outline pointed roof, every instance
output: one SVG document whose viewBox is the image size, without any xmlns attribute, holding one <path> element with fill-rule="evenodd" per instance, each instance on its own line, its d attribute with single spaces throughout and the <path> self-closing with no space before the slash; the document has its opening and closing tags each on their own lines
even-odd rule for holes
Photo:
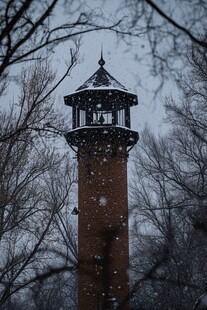
<svg viewBox="0 0 207 310">
<path fill-rule="evenodd" d="M 100 67 L 87 81 L 85 81 L 83 85 L 79 87 L 76 91 L 79 91 L 85 89 L 95 89 L 99 88 L 104 89 L 120 89 L 126 91 L 128 90 L 119 82 L 106 71 L 103 67 L 105 63 L 104 58 L 103 60 L 102 51 L 101 53 L 101 57 L 98 63 L 99 63 Z"/>
<path fill-rule="evenodd" d="M 114 105 L 124 108 L 126 105 L 131 107 L 138 104 L 138 100 L 137 95 L 131 93 L 119 82 L 106 71 L 103 67 L 105 63 L 101 51 L 101 57 L 99 61 L 100 68 L 81 86 L 73 93 L 69 94 L 68 96 L 64 96 L 65 104 L 72 107 L 77 106 L 82 109 L 86 109 L 100 103 L 102 106 L 106 106 L 111 109 L 115 106 Z"/>
</svg>

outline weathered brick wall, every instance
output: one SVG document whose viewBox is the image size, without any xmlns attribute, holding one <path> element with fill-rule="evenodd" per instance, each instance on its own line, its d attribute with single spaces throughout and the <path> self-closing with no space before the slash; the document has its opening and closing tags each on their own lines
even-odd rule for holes
<svg viewBox="0 0 207 310">
<path fill-rule="evenodd" d="M 78 242 L 80 267 L 79 268 L 79 310 L 96 310 L 99 302 L 99 310 L 106 310 L 104 303 L 104 298 L 102 293 L 109 294 L 120 302 L 129 294 L 129 288 L 128 269 L 129 261 L 128 238 L 128 208 L 127 185 L 127 169 L 126 142 L 121 141 L 107 141 L 107 139 L 94 144 L 88 141 L 83 145 L 79 147 L 79 207 Z M 98 262 L 93 257 L 99 256 L 102 260 Z M 129 309 L 128 302 L 123 309 Z"/>
</svg>

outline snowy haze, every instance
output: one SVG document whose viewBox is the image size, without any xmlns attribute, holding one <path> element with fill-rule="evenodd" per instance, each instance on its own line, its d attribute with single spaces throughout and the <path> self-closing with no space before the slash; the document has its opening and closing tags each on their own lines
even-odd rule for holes
<svg viewBox="0 0 207 310">
<path fill-rule="evenodd" d="M 147 43 L 144 36 L 134 37 L 117 38 L 116 34 L 108 30 L 102 30 L 95 32 L 85 33 L 81 39 L 78 61 L 78 64 L 72 69 L 71 73 L 58 87 L 55 92 L 55 99 L 57 110 L 66 115 L 69 119 L 69 124 L 71 124 L 71 108 L 65 106 L 63 97 L 72 93 L 94 74 L 100 66 L 98 64 L 101 54 L 101 48 L 103 45 L 103 57 L 105 61 L 104 68 L 130 92 L 135 93 L 138 97 L 138 106 L 131 107 L 131 129 L 140 132 L 140 140 L 142 137 L 142 131 L 146 125 L 157 135 L 165 132 L 167 127 L 164 121 L 165 113 L 163 108 L 166 94 L 168 96 L 175 93 L 176 89 L 175 84 L 168 81 L 162 91 L 154 98 L 154 91 L 160 82 L 150 75 L 148 59 L 142 62 L 137 60 L 137 56 L 146 56 L 147 52 Z M 74 47 L 74 42 L 71 40 L 57 46 L 54 50 L 53 56 L 50 58 L 52 66 L 57 74 L 57 80 L 64 74 L 67 69 L 67 65 L 70 60 L 70 49 Z M 124 8 L 117 13 L 120 1 L 96 1 L 90 0 L 85 4 L 85 10 L 89 11 L 94 10 L 97 12 L 102 11 L 104 16 L 112 21 L 119 17 L 123 17 L 126 13 Z M 9 98 L 9 102 L 13 104 L 17 101 L 19 88 L 14 84 L 7 95 Z M 67 14 L 60 6 L 59 15 L 55 17 L 52 21 L 56 26 L 62 23 L 65 18 L 67 18 Z M 12 67 L 13 76 L 20 76 L 22 67 L 26 67 L 28 65 L 23 63 Z M 74 14 L 74 20 L 80 15 L 80 10 Z"/>
<path fill-rule="evenodd" d="M 71 75 L 64 80 L 57 92 L 58 106 L 60 110 L 68 112 L 69 107 L 64 107 L 63 96 L 72 93 L 94 74 L 99 67 L 98 61 L 101 55 L 101 46 L 103 46 L 103 57 L 105 61 L 105 69 L 129 91 L 138 95 L 139 105 L 131 109 L 131 125 L 132 129 L 140 132 L 146 124 L 150 127 L 153 132 L 159 134 L 166 130 L 166 126 L 163 121 L 164 115 L 164 110 L 163 108 L 165 95 L 171 95 L 176 85 L 168 83 L 168 87 L 164 88 L 162 92 L 155 99 L 153 91 L 160 82 L 150 76 L 147 63 L 142 64 L 136 60 L 136 55 L 143 55 L 147 53 L 146 41 L 143 36 L 136 38 L 127 38 L 126 36 L 127 41 L 122 39 L 117 39 L 116 34 L 108 31 L 85 33 L 81 41 L 81 45 L 79 53 L 79 59 L 80 63 L 73 68 Z M 110 2 L 96 1 L 89 0 L 87 3 L 88 8 L 97 10 L 101 7 L 104 15 L 112 20 L 114 15 L 116 18 L 117 2 L 113 1 Z M 65 67 L 65 60 L 67 60 L 71 43 L 65 43 L 63 47 L 57 49 L 54 58 L 58 63 L 58 75 Z M 118 13 L 123 17 L 123 10 Z"/>
</svg>

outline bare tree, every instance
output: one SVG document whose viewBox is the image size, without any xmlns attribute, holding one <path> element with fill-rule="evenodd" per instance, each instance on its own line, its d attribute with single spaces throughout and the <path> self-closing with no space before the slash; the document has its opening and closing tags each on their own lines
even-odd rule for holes
<svg viewBox="0 0 207 310">
<path fill-rule="evenodd" d="M 77 39 L 83 34 L 91 31 L 110 30 L 122 36 L 122 38 L 127 39 L 126 35 L 139 37 L 143 49 L 143 53 L 139 51 L 135 52 L 136 60 L 141 59 L 150 69 L 150 75 L 155 78 L 159 77 L 159 85 L 158 89 L 163 86 L 167 79 L 172 75 L 177 77 L 177 73 L 184 69 L 187 64 L 185 56 L 191 44 L 200 47 L 206 48 L 206 18 L 207 6 L 205 1 L 199 0 L 187 1 L 179 2 L 178 6 L 176 0 L 169 2 L 164 0 L 159 3 L 149 0 L 143 1 L 123 0 L 118 7 L 119 13 L 123 12 L 119 20 L 110 21 L 108 17 L 103 17 L 101 10 L 86 10 L 82 4 L 73 0 L 70 1 L 52 0 L 47 3 L 42 3 L 34 0 L 14 1 L 1 1 L 1 14 L 0 19 L 1 23 L 0 36 L 1 47 L 0 60 L 0 73 L 2 85 L 2 91 L 5 90 L 8 81 L 7 76 L 10 68 L 15 64 L 33 59 L 42 59 L 53 54 L 57 45 L 66 41 L 72 42 Z M 56 24 L 56 16 L 63 7 L 66 8 L 67 15 L 62 15 L 63 22 L 60 24 Z"/>
<path fill-rule="evenodd" d="M 156 88 L 156 94 L 171 77 L 177 79 L 179 74 L 183 73 L 189 66 L 186 56 L 192 44 L 197 48 L 207 49 L 206 30 L 206 23 L 207 5 L 206 1 L 199 0 L 185 1 L 157 1 L 147 0 L 143 1 L 123 0 L 122 9 L 126 9 L 126 14 L 129 18 L 127 25 L 128 29 L 135 30 L 140 34 L 139 45 L 141 48 L 134 52 L 135 56 L 135 60 L 144 64 L 147 71 L 149 69 L 149 76 L 155 78 Z"/>
<path fill-rule="evenodd" d="M 1 132 L 5 139 L 2 139 L 0 146 L 1 161 L 0 168 L 0 251 L 1 255 L 0 272 L 1 285 L 0 290 L 0 307 L 12 305 L 12 299 L 16 292 L 31 286 L 33 282 L 46 279 L 54 274 L 76 270 L 76 257 L 75 249 L 72 245 L 72 239 L 73 225 L 71 221 L 67 237 L 70 241 L 70 249 L 67 244 L 61 244 L 63 227 L 62 214 L 69 216 L 68 209 L 70 202 L 70 195 L 73 185 L 76 181 L 75 167 L 68 154 L 58 152 L 51 142 L 47 141 L 53 130 L 49 130 L 50 126 L 55 128 L 64 128 L 64 120 L 60 118 L 57 121 L 57 116 L 53 109 L 53 101 L 50 95 L 54 76 L 48 65 L 41 62 L 22 74 L 22 90 L 18 105 L 1 112 Z M 45 135 L 45 126 L 49 127 Z"/>
<path fill-rule="evenodd" d="M 165 136 L 157 138 L 147 130 L 142 133 L 143 138 L 138 147 L 135 160 L 135 180 L 133 188 L 133 194 L 135 201 L 134 211 L 138 216 L 135 222 L 138 258 L 134 258 L 135 278 L 134 293 L 138 292 L 134 303 L 141 308 L 145 304 L 145 309 L 152 309 L 168 308 L 187 309 L 191 308 L 202 289 L 207 278 L 206 269 L 206 225 L 207 221 L 206 212 L 207 191 L 206 182 L 207 175 L 206 114 L 206 76 L 205 67 L 207 62 L 205 49 L 192 50 L 190 61 L 192 66 L 187 79 L 180 81 L 180 85 L 183 89 L 183 96 L 180 103 L 176 103 L 173 99 L 168 99 L 166 103 L 166 110 L 168 114 L 168 121 L 171 128 Z"/>
<path fill-rule="evenodd" d="M 104 19 L 101 12 L 91 11 L 85 10 L 82 3 L 73 0 L 69 1 L 57 0 L 52 0 L 45 2 L 30 0 L 17 1 L 11 0 L 7 1 L 3 0 L 0 5 L 1 14 L 0 17 L 0 42 L 1 46 L 0 57 L 0 76 L 4 85 L 5 79 L 11 66 L 18 63 L 36 59 L 43 59 L 48 56 L 51 55 L 57 45 L 63 42 L 78 39 L 83 34 L 89 32 L 101 30 L 110 30 L 119 33 L 133 34 L 120 28 L 121 20 L 111 22 L 108 18 Z M 66 8 L 67 14 L 62 13 L 62 23 L 55 22 L 55 16 L 64 8 Z"/>
</svg>

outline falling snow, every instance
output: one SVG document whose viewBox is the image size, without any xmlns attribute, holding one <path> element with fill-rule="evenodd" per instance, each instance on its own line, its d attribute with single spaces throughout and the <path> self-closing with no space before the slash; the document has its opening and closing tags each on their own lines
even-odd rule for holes
<svg viewBox="0 0 207 310">
<path fill-rule="evenodd" d="M 84 84 L 77 89 L 77 91 L 78 91 L 89 88 L 100 88 L 100 87 L 104 89 L 107 88 L 113 88 L 120 89 L 126 91 L 128 90 L 119 82 L 114 78 L 102 67 L 100 67 Z"/>
<path fill-rule="evenodd" d="M 99 204 L 102 206 L 106 206 L 107 205 L 107 201 L 106 197 L 102 196 L 101 196 L 99 200 Z"/>
</svg>

